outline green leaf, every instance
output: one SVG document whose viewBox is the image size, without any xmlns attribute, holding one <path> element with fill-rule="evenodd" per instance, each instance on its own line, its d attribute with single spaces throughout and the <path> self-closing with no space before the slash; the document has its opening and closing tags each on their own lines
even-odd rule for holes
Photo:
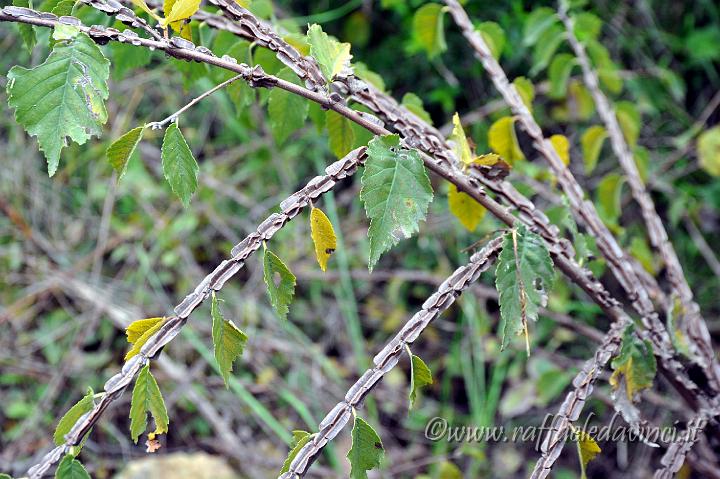
<svg viewBox="0 0 720 479">
<path fill-rule="evenodd" d="M 51 13 L 52 13 L 58 16 L 71 15 L 73 11 L 75 4 L 75 0 L 61 0 L 52 8 Z"/>
<path fill-rule="evenodd" d="M 337 158 L 342 158 L 352 150 L 355 142 L 355 135 L 351 121 L 342 115 L 332 110 L 326 111 L 326 126 L 328 131 L 329 143 L 330 149 Z"/>
<path fill-rule="evenodd" d="M 151 373 L 149 363 L 140 372 L 136 380 L 132 395 L 130 413 L 131 424 L 130 428 L 132 440 L 137 444 L 139 436 L 146 430 L 147 424 L 147 412 L 151 413 L 154 419 L 156 427 L 154 434 L 161 434 L 168 431 L 169 419 L 163 398 L 161 392 L 155 379 Z"/>
<path fill-rule="evenodd" d="M 308 432 L 300 430 L 293 430 L 293 437 L 292 448 L 284 462 L 279 474 L 281 475 L 284 473 L 289 471 L 290 466 L 292 462 L 299 452 L 307 443 L 312 438 L 312 434 Z"/>
<path fill-rule="evenodd" d="M 190 18 L 199 10 L 201 0 L 176 0 L 174 1 L 170 0 L 165 2 L 165 10 L 164 8 L 165 18 L 160 22 L 163 27 L 167 27 L 169 24 Z M 170 12 L 167 11 L 167 7 L 170 7 Z"/>
<path fill-rule="evenodd" d="M 130 44 L 116 42 L 112 42 L 109 46 L 111 54 L 113 70 L 112 75 L 114 79 L 119 80 L 123 79 L 128 72 L 146 66 L 151 62 L 152 56 L 152 52 L 147 48 L 139 48 Z"/>
<path fill-rule="evenodd" d="M 634 236 L 631 240 L 629 250 L 632 256 L 641 264 L 644 269 L 654 276 L 657 274 L 656 262 L 651 249 L 643 236 Z"/>
<path fill-rule="evenodd" d="M 401 102 L 404 107 L 416 116 L 424 121 L 432 126 L 432 120 L 430 116 L 424 108 L 422 100 L 416 95 L 413 93 L 409 92 L 404 94 Z"/>
<path fill-rule="evenodd" d="M 188 207 L 191 197 L 197 188 L 198 184 L 197 179 L 198 177 L 199 167 L 185 139 L 176 123 L 172 123 L 166 130 L 163 141 L 161 151 L 162 167 L 164 176 L 170 185 L 172 190 L 181 201 L 184 207 Z"/>
<path fill-rule="evenodd" d="M 367 479 L 367 471 L 371 470 L 379 466 L 384 454 L 384 448 L 380 438 L 375 431 L 369 424 L 359 417 L 355 416 L 354 424 L 351 435 L 352 439 L 352 445 L 347 455 L 351 465 L 350 479 Z"/>
<path fill-rule="evenodd" d="M 18 26 L 19 31 L 24 43 L 30 53 L 33 50 L 37 40 L 35 31 L 33 26 L 27 24 L 19 23 Z M 33 8 L 32 0 L 13 0 L 12 5 L 18 7 Z"/>
<path fill-rule="evenodd" d="M 587 52 L 593 64 L 596 68 L 601 84 L 613 94 L 618 94 L 622 91 L 623 85 L 622 79 L 616 64 L 612 60 L 606 47 L 598 41 L 592 40 L 588 40 L 586 43 Z"/>
<path fill-rule="evenodd" d="M 319 25 L 314 24 L 309 27 L 307 34 L 311 55 L 317 60 L 321 70 L 327 81 L 330 81 L 345 68 L 350 66 L 350 60 L 352 57 L 349 43 L 341 43 L 326 34 Z"/>
<path fill-rule="evenodd" d="M 575 430 L 576 437 L 575 437 L 581 470 L 581 479 L 586 479 L 586 468 L 588 463 L 595 458 L 598 454 L 602 452 L 594 438 L 587 433 L 581 430 Z"/>
<path fill-rule="evenodd" d="M 268 111 L 271 130 L 276 143 L 279 145 L 283 144 L 292 133 L 303 127 L 308 114 L 308 103 L 303 97 L 289 92 L 280 88 L 273 88 L 270 92 L 268 102 Z M 284 68 L 276 75 L 281 79 L 297 83 L 297 76 L 288 68 Z"/>
<path fill-rule="evenodd" d="M 294 295 L 296 278 L 286 265 L 269 249 L 265 248 L 263 262 L 264 272 L 263 274 L 271 304 L 281 319 L 286 319 L 289 311 L 289 306 Z"/>
<path fill-rule="evenodd" d="M 449 210 L 461 223 L 468 231 L 475 231 L 475 230 L 484 217 L 487 211 L 484 207 L 467 194 L 460 192 L 454 184 L 450 184 L 449 188 L 448 197 Z"/>
<path fill-rule="evenodd" d="M 131 348 L 126 354 L 124 359 L 127 360 L 139 353 L 142 347 L 152 335 L 159 330 L 166 321 L 168 319 L 164 317 L 156 317 L 154 318 L 150 318 L 138 320 L 130 324 L 126 329 L 127 341 L 132 344 Z"/>
<path fill-rule="evenodd" d="M 409 408 L 412 409 L 419 393 L 420 389 L 433 383 L 432 375 L 431 371 L 424 361 L 419 356 L 413 355 L 411 357 L 411 381 L 409 397 Z"/>
<path fill-rule="evenodd" d="M 62 460 L 56 469 L 55 476 L 56 479 L 91 479 L 91 477 L 81 463 L 71 454 L 67 454 Z"/>
<path fill-rule="evenodd" d="M 621 198 L 622 186 L 624 182 L 624 177 L 615 173 L 610 173 L 601 179 L 596 189 L 596 202 L 598 214 L 605 223 L 610 226 L 617 224 L 621 211 Z"/>
<path fill-rule="evenodd" d="M 32 136 L 36 136 L 40 147 L 47 159 L 49 176 L 53 176 L 58 167 L 61 151 L 69 139 L 83 145 L 92 135 L 100 136 L 103 124 L 108 120 L 104 102 L 108 95 L 107 81 L 109 76 L 109 64 L 96 44 L 85 34 L 72 29 L 72 38 L 57 42 L 46 61 L 30 70 L 16 65 L 8 72 L 7 79 L 8 104 L 15 109 L 15 119 Z"/>
<path fill-rule="evenodd" d="M 548 7 L 541 7 L 532 11 L 525 23 L 523 34 L 523 41 L 524 45 L 529 46 L 535 44 L 543 34 L 545 32 L 552 26 L 559 22 L 554 10 Z"/>
<path fill-rule="evenodd" d="M 533 65 L 530 71 L 530 76 L 534 76 L 547 67 L 551 59 L 561 44 L 565 39 L 565 30 L 560 24 L 553 24 L 548 29 L 543 32 L 538 41 L 534 46 L 532 55 L 533 61 Z"/>
<path fill-rule="evenodd" d="M 241 356 L 248 338 L 231 320 L 227 320 L 223 317 L 216 294 L 213 291 L 211 306 L 212 328 L 212 334 L 214 350 L 214 355 L 227 388 L 229 388 L 228 382 L 233 366 L 233 362 Z"/>
<path fill-rule="evenodd" d="M 401 148 L 399 135 L 387 135 L 382 137 L 376 137 L 368 144 L 368 158 L 361 181 L 360 199 L 364 204 L 370 223 L 368 234 L 370 241 L 369 270 L 373 269 L 382 254 L 398 243 L 401 237 L 409 238 L 414 232 L 418 231 L 419 222 L 425 218 L 428 206 L 433 196 L 432 188 L 421 159 L 417 151 Z"/>
<path fill-rule="evenodd" d="M 93 399 L 94 393 L 90 387 L 88 393 L 65 413 L 59 421 L 54 432 L 53 439 L 56 445 L 62 445 L 65 441 L 64 435 L 68 434 L 79 418 L 86 413 L 93 409 L 94 405 Z"/>
<path fill-rule="evenodd" d="M 502 250 L 499 256 L 496 271 L 496 287 L 499 297 L 502 325 L 502 348 L 507 345 L 509 335 L 524 333 L 527 351 L 529 356 L 529 340 L 528 323 L 537 319 L 539 308 L 545 304 L 548 290 L 552 287 L 554 274 L 552 261 L 541 237 L 529 230 L 521 224 L 505 235 Z"/>
<path fill-rule="evenodd" d="M 583 134 L 581 138 L 581 146 L 583 154 L 583 158 L 585 167 L 585 172 L 588 174 L 592 173 L 597 165 L 599 157 L 604 141 L 607 137 L 607 133 L 604 127 L 596 125 L 587 129 Z"/>
<path fill-rule="evenodd" d="M 4 473 L 0 473 L 0 479 L 14 479 L 9 475 Z"/>
<path fill-rule="evenodd" d="M 573 30 L 576 37 L 582 42 L 589 40 L 597 40 L 602 28 L 602 20 L 595 15 L 589 12 L 581 12 L 573 18 L 574 22 L 574 26 Z"/>
<path fill-rule="evenodd" d="M 549 76 L 550 86 L 549 97 L 556 99 L 563 98 L 567 95 L 568 81 L 573 68 L 577 63 L 575 57 L 567 53 L 561 53 L 554 56 L 549 68 Z"/>
<path fill-rule="evenodd" d="M 656 363 L 651 344 L 638 338 L 634 333 L 633 326 L 628 326 L 623 335 L 620 352 L 611 362 L 613 373 L 610 378 L 610 383 L 614 390 L 618 390 L 620 386 L 620 381 L 624 381 L 628 400 L 633 401 L 637 393 L 642 390 L 651 387 L 657 370 Z"/>
<path fill-rule="evenodd" d="M 359 62 L 353 63 L 354 71 L 355 75 L 362 80 L 370 84 L 382 92 L 386 91 L 385 90 L 385 84 L 382 76 L 373 71 L 369 70 L 365 63 Z"/>
<path fill-rule="evenodd" d="M 506 40 L 505 34 L 502 28 L 495 22 L 488 21 L 482 23 L 477 26 L 477 29 L 480 33 L 483 39 L 488 45 L 493 56 L 497 60 L 499 60 L 502 54 Z"/>
<path fill-rule="evenodd" d="M 135 128 L 129 131 L 116 140 L 107 148 L 106 155 L 109 163 L 118 174 L 118 181 L 123 177 L 127 169 L 128 162 L 142 138 L 146 125 Z"/>
<path fill-rule="evenodd" d="M 534 99 L 535 95 L 535 89 L 531 81 L 526 78 L 521 76 L 516 78 L 512 83 L 515 87 L 523 102 L 528 109 L 528 110 L 532 112 L 532 103 Z"/>
<path fill-rule="evenodd" d="M 697 147 L 699 163 L 702 168 L 711 175 L 716 176 L 720 176 L 720 126 L 716 126 L 705 131 L 699 135 L 697 142 Z"/>
<path fill-rule="evenodd" d="M 433 58 L 443 52 L 447 49 L 444 32 L 443 20 L 445 11 L 442 5 L 435 3 L 428 3 L 419 8 L 415 13 L 413 17 L 413 34 L 416 44 L 426 52 L 429 58 Z"/>
<path fill-rule="evenodd" d="M 507 116 L 499 119 L 493 123 L 488 131 L 488 142 L 491 149 L 496 153 L 502 157 L 502 159 L 512 166 L 515 162 L 524 160 L 525 158 L 519 145 L 514 128 L 514 117 Z"/>
</svg>

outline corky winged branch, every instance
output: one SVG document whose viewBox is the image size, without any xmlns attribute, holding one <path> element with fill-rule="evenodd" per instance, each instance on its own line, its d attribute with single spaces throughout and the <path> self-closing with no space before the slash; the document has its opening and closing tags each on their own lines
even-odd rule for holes
<svg viewBox="0 0 720 479">
<path fill-rule="evenodd" d="M 155 40 L 146 40 L 129 31 L 121 33 L 116 30 L 99 27 L 85 27 L 72 17 L 56 18 L 51 15 L 11 6 L 3 10 L 0 20 L 16 21 L 41 26 L 71 25 L 88 34 L 97 41 L 125 41 L 137 46 L 160 49 L 177 58 L 200 61 L 236 72 L 253 86 L 278 87 L 316 102 L 337 112 L 374 133 L 382 135 L 389 133 L 377 120 L 350 109 L 343 103 L 341 94 L 349 94 L 352 99 L 369 108 L 401 135 L 406 145 L 417 148 L 432 156 L 421 156 L 425 165 L 482 204 L 508 225 L 514 225 L 517 219 L 488 196 L 480 185 L 488 186 L 497 196 L 520 211 L 520 220 L 537 230 L 543 237 L 557 265 L 589 294 L 616 321 L 596 357 L 597 366 L 601 366 L 608 360 L 617 341 L 617 329 L 629 321 L 619 305 L 587 271 L 581 269 L 574 260 L 572 248 L 558 238 L 558 231 L 532 203 L 521 195 L 508 183 L 497 177 L 495 171 L 471 171 L 469 176 L 460 168 L 457 156 L 436 130 L 405 110 L 392 99 L 341 69 L 332 77 L 331 92 L 327 93 L 325 76 L 312 57 L 304 57 L 287 44 L 267 26 L 261 23 L 245 10 L 222 0 L 215 2 L 225 14 L 240 24 L 239 28 L 214 16 L 204 14 L 209 25 L 226 29 L 276 51 L 279 59 L 305 80 L 308 89 L 266 74 L 259 69 L 237 64 L 230 58 L 219 59 L 208 50 L 178 38 L 165 41 L 150 27 L 130 10 L 112 1 L 106 2 L 92 0 L 88 2 L 96 8 L 116 16 L 119 20 L 149 32 Z M 702 398 L 702 394 L 682 373 L 681 366 L 674 357 L 666 332 L 653 316 L 652 306 L 641 302 L 641 312 L 650 317 L 646 322 L 654 334 L 650 335 L 658 355 L 678 387 L 690 393 L 690 400 Z M 207 280 L 179 306 L 181 313 L 164 324 L 158 333 L 169 339 L 157 347 L 157 351 L 176 334 L 175 327 L 181 327 L 187 314 L 206 297 L 212 280 Z M 585 379 L 576 379 L 576 390 L 570 393 L 562 410 L 568 410 L 567 416 L 577 416 L 597 374 L 594 370 L 583 370 Z M 613 261 L 623 260 L 623 254 L 610 234 L 596 225 L 597 230 L 609 236 L 609 249 L 602 252 Z M 236 265 L 223 263 L 216 271 L 217 275 L 234 274 Z M 632 281 L 624 281 L 631 297 L 638 297 L 637 286 L 643 294 L 642 282 L 632 288 Z M 631 268 L 620 269 L 620 274 L 636 280 L 641 277 Z M 276 219 L 271 217 L 258 229 L 274 227 Z M 139 372 L 141 360 L 131 366 L 126 365 L 127 371 Z M 578 186 L 570 176 L 563 185 Z M 60 459 L 56 452 L 50 454 L 50 459 Z M 553 457 L 560 451 L 552 445 Z M 545 152 L 552 157 L 554 149 Z M 585 217 L 593 217 L 585 211 Z M 543 143 L 537 139 L 536 146 Z"/>
</svg>

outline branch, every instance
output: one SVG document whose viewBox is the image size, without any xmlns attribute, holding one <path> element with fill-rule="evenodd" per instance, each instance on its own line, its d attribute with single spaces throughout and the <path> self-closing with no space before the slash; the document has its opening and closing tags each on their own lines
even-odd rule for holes
<svg viewBox="0 0 720 479">
<path fill-rule="evenodd" d="M 501 249 L 503 236 L 493 240 L 471 257 L 469 263 L 456 269 L 423 304 L 421 309 L 415 314 L 373 359 L 374 366 L 366 371 L 349 389 L 343 400 L 332 409 L 319 424 L 319 430 L 297 454 L 290 465 L 289 471 L 279 476 L 279 479 L 301 479 L 327 443 L 341 431 L 350 419 L 353 409 L 360 408 L 365 398 L 388 372 L 396 366 L 401 356 L 406 350 L 406 345 L 412 344 L 432 321 L 453 304 L 456 298 L 493 264 Z"/>
<path fill-rule="evenodd" d="M 608 99 L 600 88 L 597 74 L 592 68 L 584 47 L 574 34 L 573 21 L 567 14 L 567 4 L 561 0 L 558 15 L 565 26 L 566 36 L 582 69 L 584 81 L 593 98 L 599 115 L 606 127 L 613 150 L 628 180 L 633 197 L 639 205 L 646 225 L 649 238 L 652 244 L 659 252 L 665 263 L 672 289 L 679 297 L 686 312 L 688 335 L 697 348 L 699 363 L 706 370 L 715 390 L 720 392 L 720 367 L 715 360 L 715 355 L 707 326 L 700 314 L 699 306 L 694 301 L 692 293 L 675 250 L 670 242 L 662 221 L 656 210 L 654 203 L 641 178 L 631 150 L 625 140 L 615 113 Z"/>
<path fill-rule="evenodd" d="M 661 460 L 662 467 L 655 472 L 654 479 L 669 479 L 675 476 L 684 463 L 687 454 L 699 439 L 702 432 L 710 419 L 720 415 L 720 411 L 717 408 L 713 409 L 702 409 L 693 419 L 689 421 L 686 429 L 682 434 L 680 440 L 674 442 L 669 446 Z"/>
<path fill-rule="evenodd" d="M 584 191 L 559 157 L 551 142 L 544 138 L 542 130 L 524 103 L 502 68 L 492 55 L 489 48 L 482 37 L 474 28 L 466 12 L 457 0 L 445 0 L 451 14 L 496 87 L 518 119 L 523 128 L 532 139 L 534 148 L 550 165 L 569 201 L 574 213 L 594 235 L 599 248 L 607 260 L 609 266 L 631 300 L 634 307 L 638 312 L 657 353 L 668 357 L 673 355 L 674 347 L 664 324 L 660 320 L 643 282 L 633 268 L 614 237 L 600 219 L 593 203 L 585 199 Z M 711 364 L 706 364 L 704 370 L 709 379 L 714 377 L 717 364 L 714 360 Z M 684 368 L 676 364 L 673 368 L 681 375 Z"/>
<path fill-rule="evenodd" d="M 256 230 L 231 249 L 231 258 L 220 263 L 213 272 L 206 276 L 184 300 L 174 308 L 174 315 L 169 318 L 159 331 L 150 337 L 141 349 L 140 353 L 126 361 L 120 372 L 112 377 L 104 384 L 102 397 L 90 412 L 80 417 L 65 438 L 65 443 L 53 449 L 43 457 L 39 463 L 29 469 L 28 476 L 32 479 L 39 479 L 73 446 L 78 445 L 112 402 L 119 398 L 142 368 L 160 354 L 165 345 L 171 341 L 185 324 L 190 314 L 214 291 L 220 291 L 224 284 L 242 268 L 246 260 L 288 222 L 297 215 L 314 200 L 332 189 L 337 181 L 352 175 L 366 159 L 366 148 L 362 147 L 355 150 L 326 168 L 326 174 L 314 177 L 306 186 L 280 203 L 281 213 L 273 213 L 258 226 Z"/>
<path fill-rule="evenodd" d="M 609 331 L 605 336 L 600 346 L 596 351 L 592 359 L 587 362 L 583 368 L 576 376 L 573 381 L 575 389 L 569 392 L 553 419 L 550 431 L 541 446 L 542 454 L 535 466 L 530 479 L 543 479 L 548 477 L 566 442 L 570 428 L 571 423 L 578 419 L 586 401 L 593 392 L 593 384 L 609 361 L 619 349 L 624 329 L 630 322 L 614 322 Z"/>
</svg>

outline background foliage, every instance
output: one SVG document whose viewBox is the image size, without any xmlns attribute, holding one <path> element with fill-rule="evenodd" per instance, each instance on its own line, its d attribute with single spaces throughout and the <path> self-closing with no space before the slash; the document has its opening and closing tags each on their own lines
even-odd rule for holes
<svg viewBox="0 0 720 479">
<path fill-rule="evenodd" d="M 332 114 L 283 93 L 254 92 L 239 83 L 208 98 L 184 114 L 179 125 L 200 167 L 198 189 L 186 209 L 164 180 L 161 157 L 162 131 L 147 129 L 121 183 L 104 157 L 108 144 L 135 126 L 167 117 L 193 97 L 228 77 L 225 73 L 116 44 L 100 47 L 111 62 L 107 118 L 101 138 L 63 148 L 57 174 L 48 179 L 46 159 L 4 106 L 0 124 L 0 369 L 0 470 L 19 472 L 51 440 L 47 432 L 87 387 L 100 388 L 127 351 L 123 326 L 131 320 L 163 314 L 286 196 L 350 146 L 329 142 L 316 124 L 345 129 Z M 213 357 L 211 307 L 206 303 L 162 358 L 167 368 L 153 369 L 172 417 L 164 451 L 204 450 L 225 456 L 242 477 L 266 477 L 280 470 L 293 429 L 311 430 L 389 336 L 457 265 L 466 262 L 470 245 L 502 226 L 488 214 L 471 234 L 448 212 L 446 183 L 430 178 L 436 195 L 418 235 L 384 253 L 370 275 L 366 263 L 371 251 L 359 177 L 326 196 L 322 205 L 337 234 L 337 249 L 323 274 L 315 259 L 309 220 L 293 222 L 273 240 L 272 249 L 298 277 L 288 322 L 279 318 L 266 298 L 261 255 L 252 258 L 223 294 L 222 311 L 249 336 L 243 355 L 235 364 L 226 389 Z M 435 379 L 407 414 L 408 368 L 393 371 L 369 401 L 363 417 L 374 426 L 387 449 L 379 477 L 464 477 L 525 477 L 534 444 L 454 444 L 428 442 L 423 436 L 427 419 L 441 415 L 456 425 L 539 425 L 595 345 L 564 325 L 571 320 L 604 331 L 607 322 L 593 304 L 577 300 L 564 278 L 556 278 L 548 313 L 543 310 L 531 336 L 533 354 L 528 359 L 523 341 L 513 339 L 504 351 L 497 336 L 500 314 L 490 276 L 437 321 L 412 351 L 426 361 Z M 615 96 L 630 103 L 639 115 L 637 138 L 648 183 L 713 335 L 720 334 L 719 273 L 715 250 L 720 237 L 720 166 L 699 164 L 697 137 L 720 122 L 720 8 L 714 1 L 676 2 L 641 0 L 637 2 L 592 1 L 583 8 L 601 19 L 599 38 L 618 67 L 623 88 Z M 489 127 L 508 112 L 453 24 L 445 19 L 444 45 L 428 55 L 413 25 L 422 1 L 254 1 L 254 11 L 300 34 L 307 23 L 320 23 L 325 31 L 352 45 L 352 56 L 376 72 L 396 99 L 415 93 L 434 123 L 449 135 L 455 110 L 468 120 L 467 133 L 479 152 L 489 151 Z M 505 34 L 502 63 L 511 78 L 525 75 L 535 85 L 534 112 L 547 134 L 560 133 L 571 139 L 570 163 L 623 243 L 650 272 L 662 267 L 647 246 L 639 215 L 607 144 L 601 148 L 593 174 L 587 176 L 580 136 L 598 121 L 584 112 L 576 68 L 566 89 L 554 87 L 549 70 L 536 65 L 544 53 L 525 40 L 531 8 L 520 1 L 471 1 L 465 5 L 472 19 L 496 22 Z M 146 454 L 127 435 L 130 394 L 126 394 L 84 445 L 83 456 L 94 477 L 110 477 L 129 460 Z M 18 26 L 0 24 L 0 95 L 7 106 L 6 76 L 13 65 L 36 66 L 49 55 L 49 32 L 37 28 L 38 44 L 29 54 Z M 543 163 L 516 161 L 510 179 L 541 206 L 562 204 Z M 600 477 L 604 470 L 644 471 L 652 456 L 642 444 L 630 444 L 626 462 L 617 465 L 623 446 L 607 442 L 587 473 Z M 348 428 L 312 471 L 316 476 L 332 477 L 349 472 L 344 456 L 352 441 Z M 657 393 L 642 405 L 644 414 L 662 425 L 676 406 L 661 395 L 668 387 L 660 382 Z M 193 23 L 195 41 L 220 51 L 238 47 L 225 36 Z M 605 381 L 586 411 L 608 414 L 610 387 Z M 304 126 L 288 136 L 260 101 Z M 252 58 L 270 73 L 285 74 L 269 52 L 257 49 Z M 75 13 L 87 24 L 107 24 L 108 18 L 86 6 L 75 6 Z M 556 477 L 576 477 L 577 458 L 566 451 Z M 371 135 L 352 124 L 353 145 L 367 144 Z M 307 107 L 310 122 L 292 116 Z M 555 206 L 553 221 L 562 222 L 562 208 Z M 602 273 L 602 263 L 591 259 L 590 266 Z"/>
</svg>

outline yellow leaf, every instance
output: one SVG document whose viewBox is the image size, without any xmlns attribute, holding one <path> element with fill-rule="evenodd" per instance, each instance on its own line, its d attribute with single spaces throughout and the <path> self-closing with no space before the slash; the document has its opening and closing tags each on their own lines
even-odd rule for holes
<svg viewBox="0 0 720 479">
<path fill-rule="evenodd" d="M 164 319 L 164 317 L 154 317 L 145 319 L 137 320 L 132 323 L 126 328 L 126 332 L 127 340 L 131 344 L 136 342 L 146 331 Z"/>
<path fill-rule="evenodd" d="M 569 145 L 569 141 L 564 135 L 556 134 L 550 137 L 550 140 L 555 150 L 565 166 L 568 166 L 570 162 Z"/>
<path fill-rule="evenodd" d="M 448 202 L 450 211 L 461 223 L 468 231 L 474 231 L 485 215 L 486 209 L 467 194 L 460 192 L 454 184 L 451 184 L 448 195 Z"/>
<path fill-rule="evenodd" d="M 581 479 L 586 479 L 586 465 L 592 460 L 601 452 L 601 449 L 593 437 L 585 432 L 577 429 L 573 429 L 576 435 L 576 441 L 581 467 Z"/>
<path fill-rule="evenodd" d="M 535 95 L 535 89 L 532 83 L 526 78 L 521 76 L 516 78 L 513 82 L 513 86 L 514 85 L 523 102 L 528 109 L 531 113 L 533 109 L 532 103 L 534 99 Z"/>
<path fill-rule="evenodd" d="M 130 324 L 126 329 L 127 341 L 133 345 L 127 353 L 124 359 L 127 360 L 139 353 L 141 348 L 147 341 L 166 321 L 166 317 L 158 317 L 152 318 L 138 320 Z"/>
<path fill-rule="evenodd" d="M 476 165 L 483 166 L 492 166 L 496 165 L 500 160 L 501 162 L 501 157 L 497 154 L 491 153 L 487 153 L 489 154 L 484 154 L 479 156 L 474 159 L 472 163 Z"/>
<path fill-rule="evenodd" d="M 163 20 L 146 4 L 144 0 L 132 0 L 133 4 L 139 7 L 157 21 L 160 22 Z"/>
<path fill-rule="evenodd" d="M 517 138 L 514 129 L 514 118 L 507 116 L 494 122 L 491 126 L 488 132 L 488 139 L 491 149 L 505 160 L 512 166 L 517 161 L 524 160 L 524 156 L 519 146 Z"/>
<path fill-rule="evenodd" d="M 464 165 L 470 165 L 473 161 L 472 153 L 460 120 L 458 113 L 455 113 L 453 117 L 453 123 L 454 127 L 449 139 L 454 143 L 454 152 Z"/>
<path fill-rule="evenodd" d="M 337 239 L 332 224 L 325 214 L 318 208 L 312 208 L 310 217 L 311 221 L 311 236 L 314 243 L 316 256 L 318 262 L 322 270 L 326 271 L 327 264 L 328 260 L 337 247 Z"/>
<path fill-rule="evenodd" d="M 187 19 L 189 18 L 197 12 L 200 6 L 200 0 L 167 0 L 164 5 L 165 18 L 160 23 L 164 28 L 172 23 Z"/>
<path fill-rule="evenodd" d="M 252 0 L 235 0 L 236 3 L 242 7 L 248 9 L 250 5 L 251 1 Z"/>
</svg>

